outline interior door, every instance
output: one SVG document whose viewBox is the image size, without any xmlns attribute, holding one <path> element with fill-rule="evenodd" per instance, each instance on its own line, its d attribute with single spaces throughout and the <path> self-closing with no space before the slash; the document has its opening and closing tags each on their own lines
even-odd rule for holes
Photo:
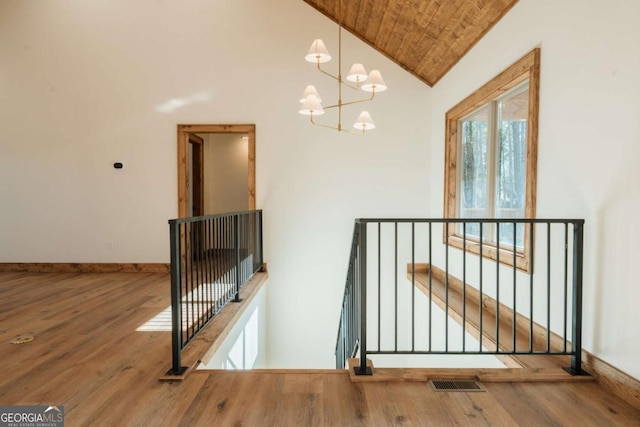
<svg viewBox="0 0 640 427">
<path fill-rule="evenodd" d="M 189 188 L 189 202 L 188 210 L 191 216 L 195 217 L 204 215 L 204 181 L 203 176 L 204 146 L 203 148 L 204 139 L 195 134 L 190 134 L 188 139 L 190 156 L 188 180 L 187 184 Z M 189 236 L 188 243 L 192 257 L 195 261 L 201 259 L 205 256 L 207 248 L 204 247 L 204 228 L 202 223 L 192 223 L 189 228 Z"/>
<path fill-rule="evenodd" d="M 200 216 L 204 215 L 204 196 L 203 163 L 204 159 L 203 155 L 204 151 L 203 148 L 204 139 L 195 134 L 189 134 L 189 144 L 191 148 L 191 167 L 189 181 L 191 185 L 190 210 L 193 216 Z"/>
</svg>

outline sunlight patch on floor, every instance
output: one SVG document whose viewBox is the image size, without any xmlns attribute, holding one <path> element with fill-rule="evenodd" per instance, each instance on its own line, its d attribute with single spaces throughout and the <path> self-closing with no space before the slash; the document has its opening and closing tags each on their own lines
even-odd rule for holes
<svg viewBox="0 0 640 427">
<path fill-rule="evenodd" d="M 223 304 L 232 298 L 235 287 L 233 283 L 203 283 L 182 298 L 182 330 L 186 330 L 191 327 L 204 317 L 212 307 L 216 307 L 219 311 Z M 172 311 L 170 305 L 155 316 L 137 328 L 136 331 L 146 332 L 163 331 L 172 331 Z"/>
</svg>

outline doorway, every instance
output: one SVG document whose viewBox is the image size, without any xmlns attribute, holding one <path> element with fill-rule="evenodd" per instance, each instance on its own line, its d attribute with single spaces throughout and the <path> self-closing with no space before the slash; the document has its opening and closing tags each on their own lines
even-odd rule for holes
<svg viewBox="0 0 640 427">
<path fill-rule="evenodd" d="M 203 158 L 204 148 L 203 136 L 210 134 L 237 134 L 247 136 L 247 197 L 249 210 L 255 210 L 256 206 L 255 197 L 255 125 L 178 125 L 178 218 L 198 215 L 196 206 L 199 210 L 199 215 L 205 214 L 204 209 L 205 202 L 204 197 L 204 182 L 203 175 L 207 160 Z M 199 171 L 195 168 L 200 161 Z"/>
</svg>

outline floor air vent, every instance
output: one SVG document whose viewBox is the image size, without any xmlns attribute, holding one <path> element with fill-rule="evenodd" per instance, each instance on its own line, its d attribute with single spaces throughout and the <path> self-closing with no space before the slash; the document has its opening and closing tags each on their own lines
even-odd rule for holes
<svg viewBox="0 0 640 427">
<path fill-rule="evenodd" d="M 430 382 L 432 386 L 435 391 L 445 391 L 468 392 L 481 392 L 485 391 L 476 381 L 445 380 L 434 380 Z"/>
</svg>

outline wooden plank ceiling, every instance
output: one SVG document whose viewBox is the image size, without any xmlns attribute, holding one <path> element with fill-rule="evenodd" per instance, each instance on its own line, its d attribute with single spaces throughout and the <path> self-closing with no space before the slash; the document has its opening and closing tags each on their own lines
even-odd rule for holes
<svg viewBox="0 0 640 427">
<path fill-rule="evenodd" d="M 515 4 L 519 0 L 303 0 L 336 22 L 341 22 L 344 28 L 364 41 L 430 86 L 438 82 Z"/>
</svg>

